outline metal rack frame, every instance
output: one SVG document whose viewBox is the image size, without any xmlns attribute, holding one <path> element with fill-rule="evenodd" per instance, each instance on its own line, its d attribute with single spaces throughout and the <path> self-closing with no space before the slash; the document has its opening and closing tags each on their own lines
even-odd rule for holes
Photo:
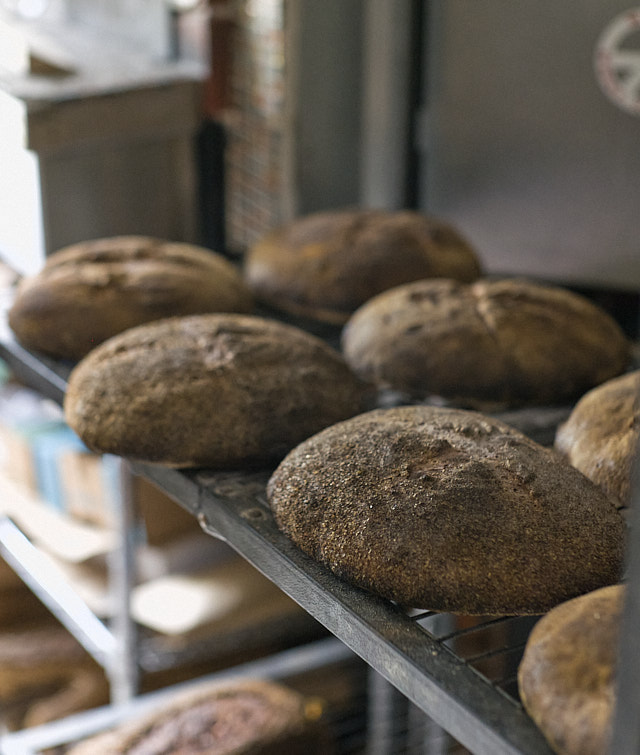
<svg viewBox="0 0 640 755">
<path fill-rule="evenodd" d="M 477 624 L 462 629 L 456 626 L 455 618 L 445 614 L 406 612 L 394 604 L 349 585 L 300 551 L 277 527 L 266 502 L 265 486 L 271 470 L 224 472 L 198 469 L 178 470 L 150 464 L 124 462 L 133 474 L 144 476 L 195 516 L 206 533 L 224 540 L 443 729 L 471 751 L 480 755 L 549 755 L 551 749 L 518 700 L 515 685 L 515 670 L 532 622 L 531 617 L 479 620 Z M 61 403 L 70 366 L 35 356 L 10 339 L 0 341 L 0 355 L 25 383 Z M 616 710 L 616 753 L 637 752 L 638 728 L 632 704 Z M 502 624 L 506 627 L 505 643 L 471 655 L 459 649 L 462 637 L 487 630 Z M 632 632 L 640 615 L 640 557 L 630 563 L 631 584 L 639 589 L 630 590 L 625 612 L 625 632 Z M 633 653 L 621 642 L 623 657 L 619 682 L 628 690 L 638 688 L 637 664 L 626 657 Z M 481 668 L 483 660 L 511 657 L 512 678 L 492 679 Z M 632 526 L 634 536 L 629 552 L 640 554 L 640 531 Z"/>
<path fill-rule="evenodd" d="M 277 527 L 262 496 L 267 477 L 265 472 L 228 474 L 205 471 L 176 471 L 144 464 L 133 464 L 133 472 L 145 476 L 197 517 L 205 531 L 216 537 L 221 537 L 436 722 L 472 752 L 496 755 L 500 753 L 551 753 L 549 746 L 516 699 L 491 682 L 448 645 L 445 640 L 454 638 L 449 633 L 441 640 L 398 606 L 348 585 L 300 551 Z"/>
<path fill-rule="evenodd" d="M 138 684 L 138 664 L 136 660 L 136 627 L 129 614 L 129 596 L 132 585 L 132 574 L 133 547 L 127 536 L 127 525 L 123 522 L 115 549 L 109 553 L 110 591 L 114 598 L 115 608 L 113 625 L 109 627 L 93 613 L 64 576 L 58 572 L 44 555 L 8 516 L 0 516 L 0 555 L 13 570 L 60 622 L 68 629 L 99 665 L 104 668 L 109 681 L 111 701 L 117 704 L 132 699 L 136 692 Z M 114 506 L 122 516 L 128 517 L 132 510 L 131 505 Z"/>
<path fill-rule="evenodd" d="M 333 664 L 348 661 L 353 657 L 350 651 L 334 638 L 326 638 L 302 647 L 286 650 L 269 657 L 248 662 L 227 670 L 217 672 L 198 679 L 179 683 L 163 689 L 151 692 L 127 702 L 105 706 L 70 716 L 60 720 L 7 735 L 0 740 L 0 755 L 30 755 L 91 736 L 134 717 L 147 714 L 156 707 L 171 701 L 175 695 L 193 689 L 210 682 L 225 683 L 244 678 L 264 678 L 279 680 L 314 669 Z"/>
<path fill-rule="evenodd" d="M 488 755 L 512 754 L 548 755 L 551 751 L 544 738 L 515 697 L 475 668 L 472 660 L 456 652 L 455 642 L 461 632 L 445 630 L 444 634 L 434 631 L 433 614 L 410 614 L 391 603 L 349 585 L 301 552 L 277 527 L 266 503 L 265 487 L 270 471 L 222 472 L 207 470 L 177 470 L 151 464 L 131 463 L 130 471 L 144 476 L 197 518 L 204 531 L 225 541 L 294 600 L 435 722 L 471 751 Z M 31 354 L 9 337 L 0 342 L 0 354 L 18 378 L 51 399 L 62 402 L 71 366 Z M 506 653 L 511 648 L 505 647 L 489 653 Z"/>
<path fill-rule="evenodd" d="M 113 491 L 118 503 L 114 508 L 116 519 L 117 545 L 109 554 L 109 587 L 114 603 L 115 611 L 112 625 L 108 626 L 93 613 L 75 592 L 63 575 L 58 573 L 8 516 L 0 516 L 0 555 L 69 631 L 74 635 L 87 651 L 105 670 L 109 683 L 112 702 L 118 704 L 131 700 L 136 693 L 138 684 L 137 642 L 136 628 L 129 611 L 129 599 L 134 577 L 134 543 L 132 538 L 134 514 L 130 485 L 130 476 L 126 462 L 118 461 L 118 489 Z M 0 345 L 0 353 L 17 375 L 21 375 L 29 386 L 59 404 L 63 401 L 70 366 L 46 362 L 19 346 L 8 336 L 6 344 Z"/>
</svg>

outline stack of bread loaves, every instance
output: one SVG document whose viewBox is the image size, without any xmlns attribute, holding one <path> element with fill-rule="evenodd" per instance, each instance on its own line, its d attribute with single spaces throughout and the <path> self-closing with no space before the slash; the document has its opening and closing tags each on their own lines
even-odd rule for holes
<svg viewBox="0 0 640 755">
<path fill-rule="evenodd" d="M 544 636 L 545 629 L 570 621 L 575 598 L 616 584 L 623 574 L 625 522 L 618 508 L 629 499 L 629 480 L 638 437 L 639 372 L 619 377 L 630 365 L 630 343 L 616 322 L 591 301 L 558 287 L 517 280 L 479 280 L 480 266 L 473 248 L 450 226 L 414 213 L 352 210 L 314 214 L 268 236 L 247 252 L 243 274 L 212 252 L 135 237 L 84 244 L 52 256 L 38 276 L 21 284 L 9 323 L 24 346 L 79 362 L 71 372 L 64 406 L 67 421 L 90 449 L 174 467 L 244 468 L 269 465 L 268 501 L 277 525 L 298 547 L 352 585 L 404 606 L 457 613 L 503 615 L 552 613 L 536 627 L 519 676 L 525 705 L 561 752 L 589 752 L 587 741 L 601 742 L 585 722 L 584 709 L 567 717 L 575 733 L 559 736 L 549 715 L 557 698 L 545 696 L 542 675 L 567 653 Z M 250 686 L 193 700 L 144 724 L 99 741 L 100 752 L 127 753 L 122 742 L 180 738 L 195 718 L 201 743 L 215 740 L 217 720 L 232 742 L 267 735 L 268 747 L 251 752 L 312 751 L 300 701 L 266 687 Z M 542 447 L 508 425 L 474 410 L 574 402 L 588 391 L 558 434 L 555 450 Z M 253 298 L 284 312 L 343 326 L 342 354 L 303 329 L 251 314 Z M 413 404 L 394 408 L 372 408 L 373 388 L 401 391 Z M 435 395 L 453 406 L 445 408 L 418 403 Z M 569 676 L 579 678 L 582 660 L 578 656 Z M 618 587 L 594 595 L 617 596 Z M 598 706 L 597 720 L 606 720 L 606 710 Z"/>
<path fill-rule="evenodd" d="M 129 235 L 76 244 L 51 255 L 39 273 L 20 282 L 9 315 L 9 325 L 25 347 L 60 358 L 81 361 L 71 375 L 65 403 L 67 421 L 90 449 L 173 466 L 233 466 L 277 460 L 299 441 L 327 425 L 363 410 L 367 388 L 348 368 L 339 353 L 320 340 L 292 326 L 252 316 L 253 299 L 237 268 L 222 256 L 200 247 Z"/>
<path fill-rule="evenodd" d="M 131 326 L 92 349 L 71 372 L 65 403 L 66 420 L 90 449 L 168 466 L 228 468 L 278 464 L 267 491 L 277 524 L 304 550 L 356 585 L 403 604 L 460 613 L 539 613 L 573 596 L 618 581 L 622 566 L 624 523 L 608 495 L 557 455 L 486 415 L 420 406 L 371 411 L 369 384 L 388 385 L 414 393 L 436 392 L 456 400 L 511 404 L 562 401 L 626 368 L 630 345 L 617 324 L 598 307 L 565 290 L 519 281 L 461 283 L 477 278 L 480 269 L 472 249 L 451 229 L 412 213 L 347 211 L 307 217 L 249 254 L 245 273 L 254 285 L 275 257 L 304 263 L 334 293 L 353 284 L 359 294 L 338 300 L 308 301 L 309 311 L 330 310 L 343 318 L 374 289 L 358 287 L 377 270 L 379 287 L 398 281 L 384 270 L 441 277 L 402 284 L 369 300 L 350 318 L 343 335 L 344 358 L 323 341 L 293 326 L 253 315 L 233 313 L 184 314 Z M 41 285 L 27 284 L 15 303 L 11 322 L 17 329 L 30 290 L 42 291 L 34 318 L 59 308 L 61 323 L 74 308 L 51 295 L 54 281 L 93 283 L 101 297 L 78 294 L 85 315 L 94 301 L 93 321 L 108 318 L 115 301 L 160 313 L 159 303 L 177 280 L 184 289 L 219 262 L 197 263 L 192 249 L 146 245 L 131 238 L 117 254 L 106 241 L 64 252 L 44 266 Z M 228 295 L 219 297 L 226 307 L 247 305 L 235 276 L 217 279 Z"/>
</svg>

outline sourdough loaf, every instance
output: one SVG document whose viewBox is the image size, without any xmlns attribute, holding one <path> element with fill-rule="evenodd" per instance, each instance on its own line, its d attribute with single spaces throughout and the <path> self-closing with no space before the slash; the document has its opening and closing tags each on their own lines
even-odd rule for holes
<svg viewBox="0 0 640 755">
<path fill-rule="evenodd" d="M 382 387 L 391 388 L 421 399 L 433 393 L 461 405 L 482 409 L 531 404 L 558 404 L 579 396 L 590 388 L 622 372 L 630 360 L 630 344 L 618 324 L 602 309 L 585 298 L 562 288 L 511 279 L 497 281 L 481 280 L 469 285 L 449 280 L 418 281 L 384 292 L 363 305 L 348 321 L 342 335 L 342 347 L 346 360 L 358 374 Z"/>
<path fill-rule="evenodd" d="M 268 499 L 278 526 L 304 551 L 356 586 L 411 607 L 470 614 L 535 614 L 571 597 L 619 580 L 623 562 L 624 523 L 613 503 L 600 489 L 551 450 L 541 446 L 505 424 L 475 412 L 423 406 L 373 410 L 330 427 L 303 442 L 286 456 L 268 481 Z"/>
<path fill-rule="evenodd" d="M 467 281 L 475 280 L 481 272 L 476 251 L 450 224 L 410 211 L 359 210 L 355 209 L 313 213 L 269 233 L 250 248 L 245 258 L 244 269 L 245 280 L 258 299 L 282 311 L 328 323 L 342 325 L 353 311 L 371 297 L 390 287 L 421 278 L 446 277 Z"/>
<path fill-rule="evenodd" d="M 23 625 L 8 631 L 0 632 L 0 705 L 3 725 L 13 730 L 40 725 L 108 702 L 108 685 L 104 672 L 78 642 L 64 627 L 51 619 L 34 624 Z"/>
<path fill-rule="evenodd" d="M 249 312 L 254 304 L 237 268 L 221 255 L 194 245 L 138 236 L 126 236 L 101 239 L 74 244 L 51 255 L 38 273 L 22 280 L 9 313 L 9 324 L 19 341 L 28 348 L 60 358 L 79 359 L 99 343 L 129 327 L 170 316 L 209 312 Z"/>
<path fill-rule="evenodd" d="M 362 411 L 366 395 L 363 384 L 351 373 L 339 353 L 318 338 L 292 326 L 249 315 L 213 314 L 165 319 L 130 329 L 101 344 L 76 365 L 70 376 L 64 404 L 66 420 L 90 449 L 170 466 L 202 466 L 225 467 L 248 463 L 265 463 L 282 457 L 294 445 L 323 427 Z"/>
<path fill-rule="evenodd" d="M 567 420 L 556 431 L 555 448 L 567 458 L 570 463 L 616 498 L 620 507 L 628 506 L 631 496 L 631 484 L 640 434 L 640 371 L 634 371 L 610 380 L 586 393 L 576 404 Z"/>
<path fill-rule="evenodd" d="M 151 713 L 120 725 L 111 731 L 89 738 L 67 751 L 69 755 L 173 755 L 306 755 L 323 755 L 331 751 L 327 734 L 319 718 L 321 710 L 316 703 L 311 704 L 299 693 L 280 684 L 259 680 L 248 680 L 222 684 L 202 684 L 194 691 L 183 692 Z"/>
<path fill-rule="evenodd" d="M 609 745 L 615 696 L 615 667 L 624 591 L 620 584 L 600 589 L 557 606 L 538 622 L 529 636 L 518 674 L 518 684 L 522 702 L 555 751 L 563 755 L 601 755 L 610 751 Z"/>
</svg>

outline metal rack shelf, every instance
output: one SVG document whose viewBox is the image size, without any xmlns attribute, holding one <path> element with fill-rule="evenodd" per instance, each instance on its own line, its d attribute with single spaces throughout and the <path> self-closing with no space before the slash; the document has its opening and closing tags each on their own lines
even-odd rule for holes
<svg viewBox="0 0 640 755">
<path fill-rule="evenodd" d="M 0 755 L 33 755 L 37 753 L 54 751 L 69 744 L 98 733 L 136 717 L 148 714 L 159 706 L 169 703 L 175 695 L 197 689 L 204 684 L 214 682 L 222 684 L 245 678 L 263 678 L 286 683 L 288 678 L 327 666 L 352 662 L 354 656 L 343 644 L 330 637 L 310 644 L 279 652 L 269 657 L 247 662 L 226 670 L 218 671 L 195 680 L 178 683 L 162 689 L 147 693 L 125 703 L 108 705 L 79 713 L 42 725 L 11 733 L 0 738 Z M 345 741 L 349 735 L 348 725 L 353 723 L 347 719 L 346 723 L 339 720 L 333 724 Z M 361 739 L 365 734 L 356 728 L 356 738 Z"/>
<path fill-rule="evenodd" d="M 515 671 L 531 622 L 531 617 L 467 621 L 445 614 L 407 612 L 392 603 L 348 585 L 300 551 L 278 530 L 265 500 L 265 484 L 272 470 L 221 472 L 209 470 L 178 470 L 142 463 L 130 463 L 131 472 L 147 478 L 197 518 L 206 533 L 224 540 L 447 732 L 474 753 L 490 755 L 524 753 L 532 755 L 547 755 L 552 751 L 517 699 Z M 7 337 L 0 342 L 0 355 L 19 378 L 51 399 L 61 403 L 71 366 L 35 356 Z"/>
<path fill-rule="evenodd" d="M 135 585 L 136 541 L 135 533 L 139 531 L 129 463 L 114 456 L 112 469 L 118 473 L 109 476 L 110 494 L 114 519 L 115 544 L 107 555 L 108 590 L 113 606 L 112 616 L 106 621 L 94 614 L 55 563 L 36 547 L 9 516 L 0 514 L 0 555 L 49 610 L 76 638 L 85 649 L 104 670 L 109 682 L 111 703 L 126 704 L 136 697 L 142 676 L 205 661 L 216 664 L 220 659 L 283 649 L 290 644 L 307 643 L 323 635 L 322 629 L 302 612 L 292 615 L 262 619 L 259 636 L 248 627 L 237 628 L 230 634 L 204 635 L 192 638 L 189 643 L 172 642 L 153 632 L 137 626 L 131 617 L 129 607 L 131 592 Z M 8 335 L 4 344 L 0 337 L 0 353 L 15 375 L 46 398 L 60 404 L 64 396 L 70 365 L 57 363 L 26 351 Z"/>
</svg>

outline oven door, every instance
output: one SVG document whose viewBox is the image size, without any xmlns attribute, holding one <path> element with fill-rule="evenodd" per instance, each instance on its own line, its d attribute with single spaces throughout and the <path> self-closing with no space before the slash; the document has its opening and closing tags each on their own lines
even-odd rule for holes
<svg viewBox="0 0 640 755">
<path fill-rule="evenodd" d="M 427 3 L 424 42 L 424 108 L 419 119 L 418 135 L 422 169 L 419 188 L 421 209 L 452 218 L 477 245 L 489 272 L 530 275 L 565 283 L 631 289 L 640 286 L 640 6 L 630 7 L 631 0 L 583 0 L 576 2 L 513 0 L 435 0 Z"/>
</svg>

